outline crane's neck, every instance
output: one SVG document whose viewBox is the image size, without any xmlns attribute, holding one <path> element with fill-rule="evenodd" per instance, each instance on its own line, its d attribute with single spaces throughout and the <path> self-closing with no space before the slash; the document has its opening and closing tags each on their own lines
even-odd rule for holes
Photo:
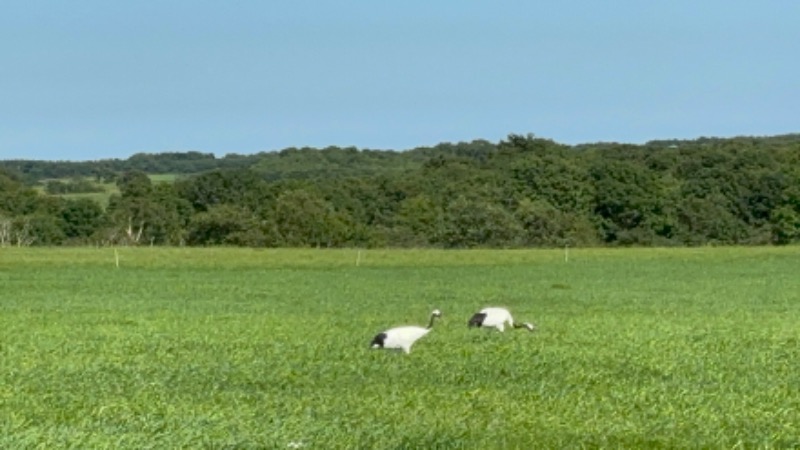
<svg viewBox="0 0 800 450">
<path fill-rule="evenodd" d="M 536 329 L 535 325 L 530 323 L 524 322 L 522 323 L 516 322 L 513 323 L 513 328 L 517 329 L 520 328 L 524 328 L 532 332 Z"/>
<path fill-rule="evenodd" d="M 433 327 L 434 323 L 434 322 L 437 317 L 435 314 L 433 314 L 430 316 L 430 320 L 429 323 L 427 327 L 427 329 L 431 329 Z"/>
</svg>

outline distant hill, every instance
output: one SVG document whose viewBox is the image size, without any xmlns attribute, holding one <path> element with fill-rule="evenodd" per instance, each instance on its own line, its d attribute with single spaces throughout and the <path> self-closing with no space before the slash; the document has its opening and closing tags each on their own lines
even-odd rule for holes
<svg viewBox="0 0 800 450">
<path fill-rule="evenodd" d="M 482 140 L 441 144 L 401 151 L 342 148 L 291 148 L 276 152 L 218 157 L 200 152 L 148 154 L 139 153 L 125 160 L 83 161 L 5 161 L 0 164 L 0 245 L 206 245 L 235 245 L 261 247 L 391 247 L 492 248 L 584 246 L 763 245 L 800 243 L 800 134 L 765 137 L 703 138 L 692 140 L 658 140 L 639 145 L 609 142 L 570 146 L 530 135 L 512 135 L 497 144 Z"/>
<path fill-rule="evenodd" d="M 214 154 L 197 152 L 137 153 L 127 159 L 108 159 L 89 161 L 0 160 L 0 166 L 20 174 L 27 184 L 34 185 L 45 180 L 81 177 L 89 177 L 107 181 L 113 180 L 120 173 L 136 170 L 149 174 L 194 175 L 214 170 L 237 169 L 252 169 L 268 180 L 334 178 L 397 173 L 405 170 L 418 168 L 427 160 L 435 156 L 450 156 L 481 159 L 496 151 L 496 144 L 481 140 L 453 144 L 444 143 L 431 147 L 421 147 L 406 151 L 358 149 L 354 147 L 290 148 L 275 152 L 262 152 L 249 155 L 229 154 L 217 159 Z"/>
</svg>

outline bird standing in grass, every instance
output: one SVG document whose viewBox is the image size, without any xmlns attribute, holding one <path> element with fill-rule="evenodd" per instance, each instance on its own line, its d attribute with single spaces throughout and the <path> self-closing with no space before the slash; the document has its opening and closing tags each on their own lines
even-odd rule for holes
<svg viewBox="0 0 800 450">
<path fill-rule="evenodd" d="M 431 314 L 429 323 L 427 327 L 415 326 L 404 326 L 389 329 L 378 334 L 374 337 L 371 343 L 371 348 L 400 349 L 407 354 L 409 353 L 413 344 L 431 331 L 436 319 L 441 317 L 442 313 L 438 309 L 434 309 Z"/>
<path fill-rule="evenodd" d="M 511 314 L 507 309 L 498 307 L 487 307 L 474 314 L 468 321 L 468 327 L 475 327 L 494 328 L 503 333 L 506 324 L 514 328 L 524 328 L 530 331 L 534 331 L 537 327 L 533 324 L 528 322 L 515 322 Z"/>
</svg>

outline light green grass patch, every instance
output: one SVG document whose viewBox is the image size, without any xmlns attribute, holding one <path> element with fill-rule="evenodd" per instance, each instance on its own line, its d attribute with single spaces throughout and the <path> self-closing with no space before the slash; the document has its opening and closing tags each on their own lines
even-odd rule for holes
<svg viewBox="0 0 800 450">
<path fill-rule="evenodd" d="M 343 250 L 131 248 L 4 249 L 0 253 L 0 447 L 83 448 L 286 448 L 290 442 L 303 442 L 307 448 L 544 448 L 585 447 L 646 448 L 790 447 L 800 445 L 800 377 L 796 368 L 800 330 L 800 261 L 795 248 L 571 249 L 566 262 L 563 250 L 523 251 Z M 424 324 L 435 306 L 445 312 L 442 321 L 406 355 L 367 348 L 374 334 L 393 325 Z M 480 306 L 507 305 L 517 318 L 538 324 L 538 333 L 468 330 L 465 322 Z"/>
<path fill-rule="evenodd" d="M 171 183 L 175 181 L 182 176 L 178 174 L 149 174 L 148 176 L 153 183 L 160 183 L 164 182 Z"/>
</svg>

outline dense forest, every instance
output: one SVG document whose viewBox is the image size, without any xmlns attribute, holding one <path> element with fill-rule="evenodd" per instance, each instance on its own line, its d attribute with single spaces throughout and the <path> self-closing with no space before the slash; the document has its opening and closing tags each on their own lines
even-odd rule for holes
<svg viewBox="0 0 800 450">
<path fill-rule="evenodd" d="M 642 145 L 603 143 L 569 146 L 531 135 L 512 135 L 497 143 L 481 140 L 396 151 L 330 147 L 325 149 L 295 148 L 249 155 L 230 154 L 220 158 L 201 152 L 137 154 L 129 158 L 81 162 L 14 160 L 0 161 L 0 245 L 158 245 L 284 247 L 374 247 L 501 248 L 583 246 L 781 245 L 800 242 L 800 134 L 767 137 L 703 138 L 692 140 L 652 141 Z M 64 195 L 95 191 L 110 181 L 117 187 L 105 204 L 88 197 Z M 152 175 L 174 174 L 174 182 L 154 182 Z"/>
</svg>

